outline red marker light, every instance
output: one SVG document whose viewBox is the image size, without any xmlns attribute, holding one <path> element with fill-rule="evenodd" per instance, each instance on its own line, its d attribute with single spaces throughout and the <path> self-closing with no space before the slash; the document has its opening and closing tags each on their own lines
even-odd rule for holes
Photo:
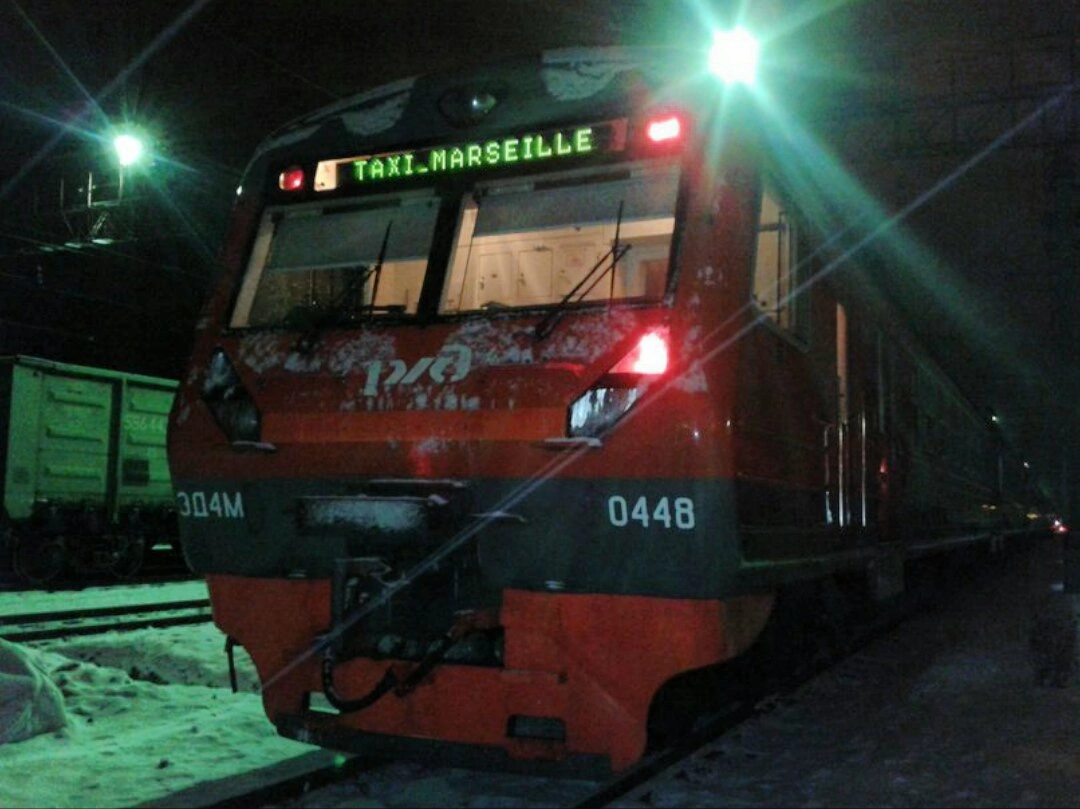
<svg viewBox="0 0 1080 809">
<path fill-rule="evenodd" d="M 279 188 L 284 191 L 291 192 L 297 191 L 302 189 L 304 185 L 305 177 L 303 169 L 298 167 L 290 167 L 282 172 L 279 176 Z"/>
<path fill-rule="evenodd" d="M 676 116 L 670 115 L 661 118 L 657 118 L 648 122 L 646 129 L 647 138 L 654 143 L 659 143 L 677 140 L 681 135 L 681 120 Z"/>
<path fill-rule="evenodd" d="M 667 341 L 664 335 L 658 331 L 653 331 L 646 334 L 641 338 L 636 347 L 612 368 L 612 373 L 629 373 L 641 375 L 661 375 L 667 370 L 669 355 Z"/>
<path fill-rule="evenodd" d="M 642 374 L 657 375 L 662 374 L 666 371 L 668 363 L 668 348 L 665 340 L 658 333 L 652 332 L 642 337 L 637 350 L 638 355 L 633 367 L 634 372 Z"/>
</svg>

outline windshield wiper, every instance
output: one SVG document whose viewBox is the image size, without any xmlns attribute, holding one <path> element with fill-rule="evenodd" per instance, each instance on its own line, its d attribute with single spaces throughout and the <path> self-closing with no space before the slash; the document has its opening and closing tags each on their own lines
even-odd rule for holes
<svg viewBox="0 0 1080 809">
<path fill-rule="evenodd" d="M 632 245 L 620 243 L 621 222 L 623 213 L 623 201 L 619 202 L 614 239 L 611 246 L 577 284 L 560 300 L 550 312 L 535 325 L 534 338 L 540 340 L 550 335 L 569 302 L 577 303 L 584 299 L 604 277 L 607 273 L 611 272 L 611 288 L 609 300 L 614 296 L 615 268 Z"/>
<path fill-rule="evenodd" d="M 387 224 L 378 256 L 375 265 L 365 274 L 364 283 L 366 283 L 367 278 L 373 277 L 371 300 L 368 309 L 369 316 L 373 316 L 376 309 L 376 301 L 379 283 L 386 253 L 388 245 L 389 236 L 393 222 L 392 218 Z"/>
<path fill-rule="evenodd" d="M 376 263 L 371 266 L 360 264 L 350 268 L 353 273 L 338 296 L 324 308 L 316 306 L 298 307 L 289 313 L 285 320 L 285 325 L 297 325 L 296 321 L 307 321 L 307 326 L 294 347 L 302 353 L 309 353 L 314 347 L 320 335 L 325 328 L 347 322 L 356 322 L 355 314 L 359 308 L 358 300 L 369 279 L 373 279 L 371 301 L 360 313 L 366 312 L 368 316 L 373 316 L 376 309 L 375 302 L 379 281 L 387 250 L 390 231 L 393 223 L 389 221 L 385 230 Z"/>
</svg>

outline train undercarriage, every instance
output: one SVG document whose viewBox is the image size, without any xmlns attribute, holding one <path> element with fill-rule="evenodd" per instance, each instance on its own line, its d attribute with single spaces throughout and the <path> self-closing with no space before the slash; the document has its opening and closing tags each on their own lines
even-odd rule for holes
<svg viewBox="0 0 1080 809">
<path fill-rule="evenodd" d="M 151 556 L 168 566 L 182 569 L 184 564 L 170 519 L 175 523 L 175 512 L 171 509 L 126 509 L 119 522 L 108 521 L 103 510 L 92 505 L 67 505 L 41 504 L 27 521 L 5 520 L 0 530 L 0 564 L 19 581 L 34 584 L 46 584 L 72 579 L 103 576 L 118 579 L 129 579 L 139 574 Z"/>
</svg>

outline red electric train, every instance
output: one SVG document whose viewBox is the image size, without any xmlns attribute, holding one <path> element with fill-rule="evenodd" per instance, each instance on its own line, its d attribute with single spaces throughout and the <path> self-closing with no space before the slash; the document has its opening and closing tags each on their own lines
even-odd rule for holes
<svg viewBox="0 0 1080 809">
<path fill-rule="evenodd" d="M 1026 524 L 1002 489 L 1001 446 L 992 428 L 921 352 L 879 302 L 858 290 L 857 271 L 829 257 L 800 201 L 798 151 L 766 139 L 748 87 L 723 84 L 683 53 L 645 49 L 571 49 L 389 84 L 299 119 L 263 144 L 244 175 L 227 239 L 222 280 L 198 325 L 194 353 L 171 415 L 169 451 L 188 564 L 207 578 L 217 626 L 251 655 L 261 677 L 266 712 L 281 734 L 342 749 L 401 750 L 430 743 L 514 760 L 595 759 L 623 769 L 645 751 L 650 703 L 676 675 L 731 660 L 755 643 L 785 586 L 842 576 L 864 580 L 869 594 L 884 599 L 903 589 L 905 564 L 916 555 L 997 537 Z"/>
</svg>

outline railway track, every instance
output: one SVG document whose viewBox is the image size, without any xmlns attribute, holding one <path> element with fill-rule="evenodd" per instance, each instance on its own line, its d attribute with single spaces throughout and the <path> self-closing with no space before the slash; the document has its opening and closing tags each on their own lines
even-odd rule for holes
<svg viewBox="0 0 1080 809">
<path fill-rule="evenodd" d="M 191 809 L 238 809 L 242 807 L 287 807 L 297 809 L 327 805 L 345 805 L 353 797 L 383 802 L 387 806 L 426 805 L 516 805 L 524 807 L 566 806 L 576 809 L 598 809 L 609 806 L 683 764 L 705 746 L 785 701 L 784 693 L 808 681 L 813 675 L 807 674 L 764 689 L 754 688 L 723 702 L 722 707 L 698 719 L 692 731 L 671 738 L 628 770 L 606 779 L 593 780 L 545 775 L 542 764 L 533 775 L 527 772 L 474 770 L 364 755 L 341 755 L 325 749 L 254 772 L 200 785 L 142 806 L 154 809 L 171 805 Z"/>
<path fill-rule="evenodd" d="M 211 620 L 210 600 L 203 598 L 154 603 L 91 607 L 72 610 L 50 611 L 0 616 L 0 638 L 14 642 L 49 640 L 73 636 L 100 634 L 111 631 L 129 631 L 148 628 L 203 623 Z"/>
<path fill-rule="evenodd" d="M 703 722 L 696 731 L 672 745 L 652 753 L 631 769 L 604 782 L 508 772 L 476 770 L 379 758 L 366 755 L 346 756 L 322 749 L 257 771 L 203 784 L 142 804 L 141 809 L 177 807 L 184 809 L 240 809 L 244 807 L 266 807 L 298 809 L 328 805 L 349 805 L 350 798 L 373 800 L 387 806 L 427 805 L 438 806 L 477 805 L 536 807 L 562 806 L 577 809 L 599 809 L 610 805 L 690 758 L 697 750 L 763 710 L 753 704 L 739 705 L 733 711 Z"/>
</svg>

